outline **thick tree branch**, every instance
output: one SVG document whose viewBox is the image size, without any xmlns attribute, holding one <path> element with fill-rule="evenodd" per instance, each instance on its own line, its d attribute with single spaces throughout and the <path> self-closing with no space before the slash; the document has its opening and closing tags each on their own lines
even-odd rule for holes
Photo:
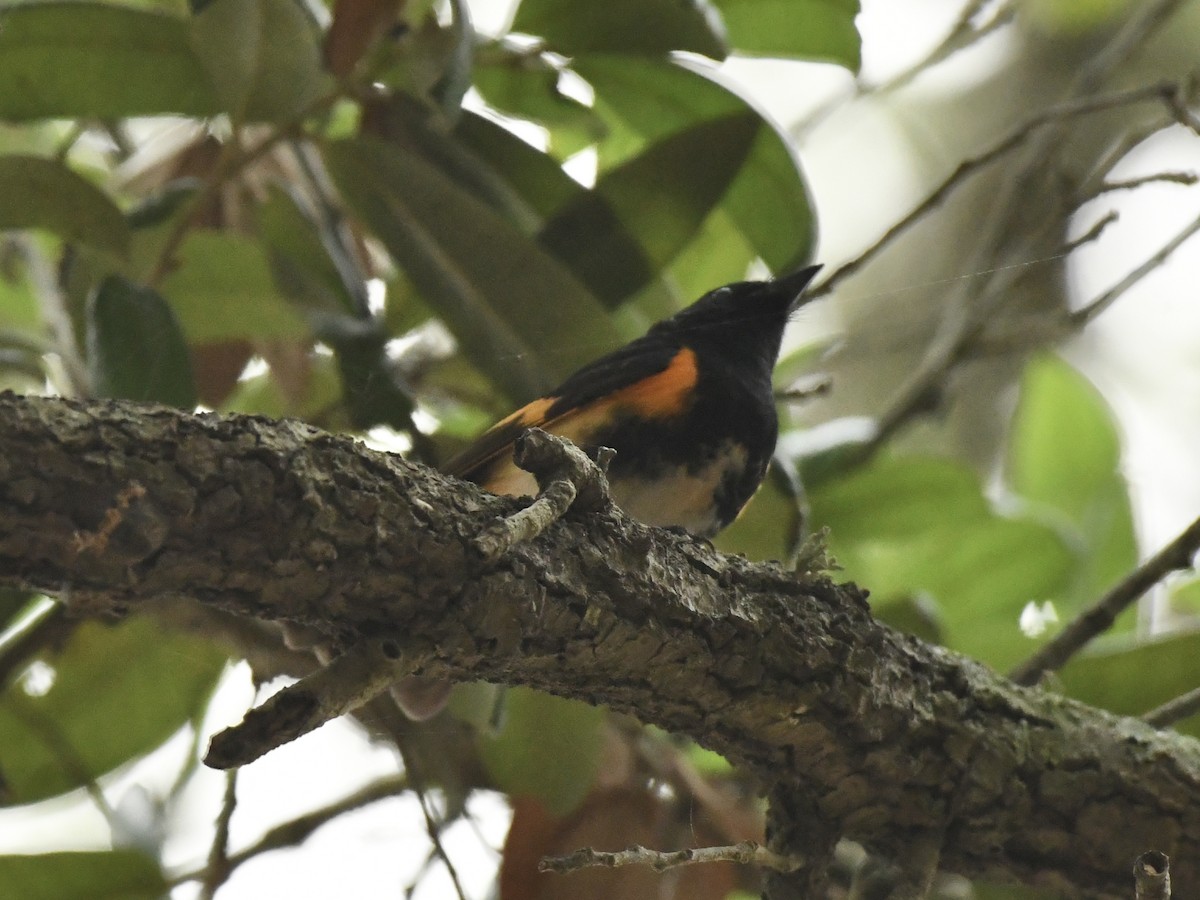
<svg viewBox="0 0 1200 900">
<path fill-rule="evenodd" d="M 1174 857 L 1177 883 L 1200 883 L 1200 863 L 1189 850 L 1200 844 L 1200 744 L 1044 692 L 1018 688 L 979 665 L 874 623 L 857 588 L 720 555 L 704 542 L 605 513 L 566 517 L 490 564 L 470 546 L 483 524 L 521 505 L 301 424 L 244 417 L 197 416 L 127 403 L 24 398 L 0 394 L 0 583 L 60 593 L 69 586 L 73 612 L 128 609 L 157 597 L 185 595 L 244 616 L 309 624 L 342 645 L 386 637 L 406 659 L 427 660 L 415 674 L 524 684 L 611 707 L 697 740 L 760 775 L 776 810 L 812 809 L 833 829 L 892 859 L 903 855 L 913 834 L 945 835 L 939 863 L 947 870 L 1036 883 L 1068 896 L 1128 898 L 1129 861 L 1150 846 Z M 124 496 L 127 501 L 100 551 L 94 540 Z"/>
</svg>

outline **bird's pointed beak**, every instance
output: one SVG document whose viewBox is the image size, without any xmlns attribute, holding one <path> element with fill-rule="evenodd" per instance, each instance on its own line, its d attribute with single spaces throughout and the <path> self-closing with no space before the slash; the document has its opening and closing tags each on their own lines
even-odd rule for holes
<svg viewBox="0 0 1200 900">
<path fill-rule="evenodd" d="M 789 312 L 793 312 L 801 306 L 805 300 L 804 291 L 813 279 L 822 268 L 822 264 L 805 267 L 788 274 L 777 277 L 771 283 L 780 299 L 787 298 Z"/>
</svg>

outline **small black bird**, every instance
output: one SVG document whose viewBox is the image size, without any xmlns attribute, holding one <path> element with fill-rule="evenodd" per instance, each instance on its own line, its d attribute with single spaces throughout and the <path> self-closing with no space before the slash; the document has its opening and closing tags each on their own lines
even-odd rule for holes
<svg viewBox="0 0 1200 900">
<path fill-rule="evenodd" d="M 534 401 L 498 423 L 443 467 L 443 471 L 477 483 L 498 494 L 520 496 L 536 494 L 536 481 L 512 463 L 512 442 L 524 429 L 534 426 L 568 438 L 590 454 L 601 445 L 617 451 L 608 471 L 613 499 L 630 516 L 652 526 L 680 526 L 700 536 L 712 536 L 733 521 L 761 483 L 776 443 L 778 427 L 771 378 L 789 315 L 801 305 L 803 291 L 821 267 L 812 266 L 773 281 L 737 283 L 715 289 L 684 310 L 654 325 L 644 336 L 580 369 L 547 396 Z"/>
<path fill-rule="evenodd" d="M 497 493 L 514 496 L 535 495 L 538 487 L 532 475 L 517 468 L 512 461 L 512 443 L 525 429 L 535 426 L 568 438 L 590 454 L 603 445 L 617 451 L 607 471 L 612 497 L 625 513 L 649 525 L 682 527 L 700 536 L 710 537 L 732 522 L 760 485 L 775 447 L 778 429 L 771 377 L 789 315 L 803 304 L 803 292 L 821 266 L 811 266 L 772 281 L 736 283 L 710 291 L 689 307 L 651 327 L 647 334 L 580 369 L 545 397 L 535 400 L 496 424 L 441 469 Z M 419 720 L 431 717 L 445 705 L 450 684 L 412 676 L 397 684 L 392 693 L 409 716 Z"/>
</svg>

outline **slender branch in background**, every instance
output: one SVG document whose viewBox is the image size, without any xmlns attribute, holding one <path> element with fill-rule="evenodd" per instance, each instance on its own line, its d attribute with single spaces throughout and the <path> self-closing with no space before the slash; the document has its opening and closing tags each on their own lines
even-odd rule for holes
<svg viewBox="0 0 1200 900">
<path fill-rule="evenodd" d="M 743 842 L 735 845 L 666 851 L 654 850 L 638 845 L 614 852 L 597 851 L 591 848 L 583 848 L 565 856 L 545 857 L 539 862 L 538 871 L 564 874 L 590 867 L 619 867 L 629 865 L 647 865 L 659 872 L 685 865 L 718 862 L 732 862 L 749 865 L 755 865 L 785 873 L 797 871 L 806 864 L 800 857 L 782 856 L 755 842 Z"/>
<path fill-rule="evenodd" d="M 232 871 L 228 855 L 230 822 L 237 805 L 237 769 L 226 771 L 225 790 L 222 806 L 216 820 L 213 839 L 205 868 L 203 874 L 200 895 L 201 900 L 213 900 L 217 891 L 228 879 Z"/>
<path fill-rule="evenodd" d="M 1112 626 L 1117 616 L 1169 573 L 1191 567 L 1193 558 L 1200 548 L 1200 519 L 1197 519 L 1173 541 L 1116 585 L 1095 604 L 1070 623 L 1058 635 L 1010 673 L 1010 679 L 1021 685 L 1035 685 L 1045 673 L 1058 670 L 1076 653 L 1094 638 Z"/>
<path fill-rule="evenodd" d="M 1116 285 L 1086 306 L 1070 313 L 1069 322 L 1076 328 L 1083 328 L 1091 322 L 1144 277 L 1162 265 L 1170 255 L 1200 230 L 1200 215 L 1155 253 L 1131 272 Z"/>
<path fill-rule="evenodd" d="M 1200 688 L 1196 688 L 1167 702 L 1146 713 L 1141 717 L 1143 721 L 1157 728 L 1165 728 L 1190 717 L 1200 712 Z"/>
<path fill-rule="evenodd" d="M 1159 851 L 1149 851 L 1139 856 L 1135 862 L 1133 870 L 1136 889 L 1135 900 L 1170 900 L 1172 894 L 1168 855 Z"/>
<path fill-rule="evenodd" d="M 1169 101 L 1169 108 L 1176 123 L 1191 131 L 1196 135 L 1200 137 L 1200 118 L 1189 108 L 1189 102 L 1200 88 L 1200 72 L 1193 72 L 1183 89 L 1172 96 Z"/>
<path fill-rule="evenodd" d="M 1103 216 L 1086 232 L 1078 238 L 1070 241 L 1063 247 L 1062 255 L 1068 254 L 1081 247 L 1098 239 L 1108 227 L 1120 218 L 1116 211 L 1110 210 Z"/>
<path fill-rule="evenodd" d="M 1007 25 L 1015 18 L 1016 10 L 1014 3 L 1002 3 L 991 18 L 978 25 L 973 24 L 990 0 L 972 0 L 964 8 L 952 28 L 943 41 L 922 59 L 886 82 L 876 87 L 867 87 L 862 90 L 863 95 L 874 93 L 888 93 L 904 87 L 925 71 L 937 65 Z"/>
<path fill-rule="evenodd" d="M 861 270 L 897 238 L 918 221 L 938 207 L 968 178 L 1020 146 L 1041 128 L 1053 124 L 1059 124 L 1066 118 L 1152 101 L 1162 102 L 1177 91 L 1174 83 L 1162 82 L 1125 91 L 1084 98 L 1049 108 L 1025 121 L 982 154 L 963 160 L 951 174 L 911 212 L 897 222 L 871 246 L 854 259 L 846 263 L 807 293 L 812 300 L 829 293 L 842 281 Z"/>
<path fill-rule="evenodd" d="M 400 795 L 410 790 L 409 782 L 404 776 L 392 776 L 370 784 L 343 799 L 271 828 L 252 846 L 227 857 L 228 875 L 244 863 L 266 852 L 300 845 L 322 826 L 344 814 L 381 800 Z M 202 880 L 205 876 L 207 869 L 200 869 L 172 878 L 171 887 L 191 881 Z"/>
<path fill-rule="evenodd" d="M 435 818 L 430 807 L 424 780 L 416 768 L 414 762 L 415 755 L 406 751 L 403 741 L 398 739 L 396 745 L 404 761 L 405 772 L 410 786 L 417 796 L 421 810 L 425 820 L 427 833 L 433 846 L 435 854 L 443 863 L 453 884 L 459 900 L 467 900 L 467 896 L 462 885 L 456 869 L 440 838 L 441 825 Z"/>
<path fill-rule="evenodd" d="M 822 103 L 819 107 L 789 128 L 789 137 L 796 143 L 802 143 L 804 138 L 837 111 L 856 99 L 874 94 L 882 94 L 901 89 L 925 71 L 932 68 L 1008 24 L 1015 17 L 1015 6 L 1010 3 L 1002 3 L 996 13 L 981 25 L 977 26 L 972 23 L 990 0 L 970 0 L 961 12 L 957 21 L 945 39 L 924 57 L 888 81 L 877 85 L 866 84 L 860 80 L 853 83 L 850 90 L 842 92 Z"/>
<path fill-rule="evenodd" d="M 971 344 L 983 331 L 986 323 L 1010 294 L 1020 270 L 1041 253 L 1040 243 L 1048 238 L 1060 216 L 1047 216 L 1035 235 L 1018 226 L 1029 216 L 1029 198 L 1054 189 L 1049 179 L 1055 168 L 1046 161 L 1054 158 L 1067 138 L 1067 116 L 1080 109 L 1111 108 L 1113 99 L 1123 95 L 1095 93 L 1111 72 L 1137 50 L 1150 34 L 1176 11 L 1183 0 L 1158 0 L 1142 5 L 1082 68 L 1065 91 L 1068 100 L 1033 117 L 1030 124 L 1012 134 L 992 152 L 1022 146 L 1023 156 L 1014 175 L 1004 181 L 992 204 L 993 213 L 983 222 L 975 250 L 967 261 L 966 272 L 990 275 L 982 291 L 971 291 L 966 278 L 944 307 L 942 319 L 923 356 L 880 421 L 876 439 L 864 448 L 861 456 L 868 457 L 910 417 L 938 402 L 944 377 L 967 355 Z M 1179 85 L 1172 83 L 1143 88 L 1144 98 L 1170 103 L 1179 95 Z M 843 274 L 845 266 L 831 277 L 826 285 Z M 1013 244 L 1013 234 L 1029 235 Z M 824 284 L 809 295 L 820 295 Z"/>
<path fill-rule="evenodd" d="M 1112 192 L 1136 189 L 1151 183 L 1170 183 L 1187 186 L 1195 185 L 1200 180 L 1200 176 L 1192 172 L 1176 171 L 1167 171 L 1119 181 L 1104 182 L 1096 192 L 1096 196 Z"/>
<path fill-rule="evenodd" d="M 1188 0 L 1154 0 L 1134 7 L 1134 11 L 1111 39 L 1098 50 L 1079 71 L 1067 95 L 1075 97 L 1094 93 L 1109 75 L 1139 49 L 1154 31 L 1166 22 Z"/>
</svg>

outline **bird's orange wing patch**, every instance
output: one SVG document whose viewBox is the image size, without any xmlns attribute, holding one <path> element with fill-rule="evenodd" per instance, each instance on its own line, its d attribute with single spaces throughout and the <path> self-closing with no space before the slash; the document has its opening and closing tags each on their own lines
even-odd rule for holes
<svg viewBox="0 0 1200 900">
<path fill-rule="evenodd" d="M 684 347 L 676 353 L 667 367 L 658 373 L 641 379 L 597 401 L 597 405 L 620 409 L 627 408 L 646 418 L 667 418 L 681 414 L 688 408 L 698 379 L 696 355 L 690 348 Z"/>
<path fill-rule="evenodd" d="M 688 408 L 699 376 L 695 354 L 690 348 L 683 348 L 676 353 L 665 368 L 594 400 L 569 407 L 550 415 L 560 398 L 553 395 L 535 400 L 503 419 L 486 432 L 474 443 L 443 467 L 443 471 L 481 484 L 496 493 L 515 495 L 533 494 L 537 488 L 532 476 L 516 468 L 511 461 L 512 443 L 523 430 L 535 426 L 567 438 L 580 445 L 588 445 L 615 417 L 625 413 L 645 418 L 665 418 L 681 414 Z"/>
</svg>

